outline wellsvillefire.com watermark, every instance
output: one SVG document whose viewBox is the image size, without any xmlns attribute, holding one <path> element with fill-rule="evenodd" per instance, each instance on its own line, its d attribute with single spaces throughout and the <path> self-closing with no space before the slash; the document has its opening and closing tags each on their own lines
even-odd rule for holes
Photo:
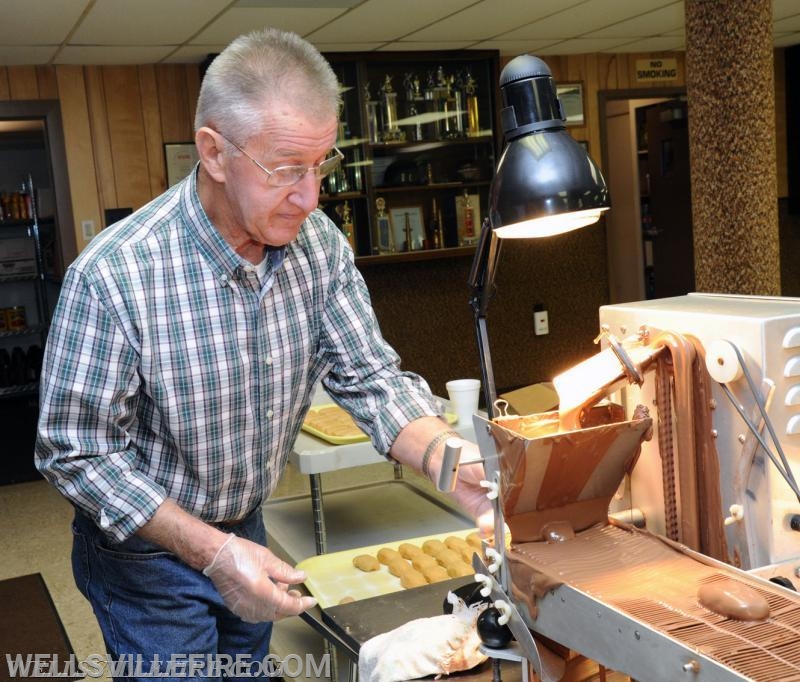
<svg viewBox="0 0 800 682">
<path fill-rule="evenodd" d="M 186 678 L 259 677 L 297 678 L 330 677 L 330 654 L 321 655 L 318 659 L 309 653 L 303 656 L 292 654 L 279 658 L 271 654 L 260 660 L 246 655 L 174 654 L 166 657 L 131 654 L 114 657 L 108 654 L 92 654 L 81 660 L 73 654 L 68 657 L 60 657 L 56 654 L 4 654 L 9 678 L 45 678 L 78 677 L 99 678 L 107 676 L 115 678 Z"/>
</svg>

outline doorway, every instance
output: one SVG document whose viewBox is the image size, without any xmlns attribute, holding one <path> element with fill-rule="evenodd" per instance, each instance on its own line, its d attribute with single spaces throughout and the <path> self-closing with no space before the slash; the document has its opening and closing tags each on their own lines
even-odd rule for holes
<svg viewBox="0 0 800 682">
<path fill-rule="evenodd" d="M 60 114 L 57 101 L 0 101 L 0 197 L 2 209 L 0 228 L 0 312 L 4 323 L 0 328 L 0 430 L 4 435 L 4 457 L 0 484 L 34 480 L 39 477 L 34 465 L 33 453 L 38 415 L 38 382 L 42 352 L 65 266 L 75 258 L 76 250 Z"/>
<path fill-rule="evenodd" d="M 37 146 L 43 155 L 42 165 L 33 179 L 45 204 L 44 209 L 55 221 L 57 240 L 56 257 L 61 271 L 76 258 L 77 253 L 63 130 L 59 102 L 55 100 L 14 100 L 0 102 L 0 139 L 17 139 L 13 146 L 20 147 L 19 141 L 24 139 L 26 129 L 31 142 L 30 158 L 36 158 Z M 26 178 L 30 169 L 19 168 L 15 170 L 20 177 L 20 181 Z M 7 167 L 7 172 L 13 174 L 15 169 L 3 160 L 1 165 Z M 41 131 L 38 135 L 29 131 L 34 129 Z M 8 183 L 12 182 L 9 175 Z"/>
<path fill-rule="evenodd" d="M 606 220 L 609 292 L 611 304 L 677 295 L 693 290 L 694 281 L 688 139 L 688 118 L 684 88 L 647 89 L 602 91 L 598 94 L 600 109 L 601 152 L 612 201 L 612 208 Z"/>
</svg>

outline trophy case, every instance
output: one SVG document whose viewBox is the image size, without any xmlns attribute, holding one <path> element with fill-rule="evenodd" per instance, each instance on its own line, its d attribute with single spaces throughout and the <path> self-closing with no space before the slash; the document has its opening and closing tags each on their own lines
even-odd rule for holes
<svg viewBox="0 0 800 682">
<path fill-rule="evenodd" d="M 341 168 L 323 182 L 319 204 L 349 238 L 360 266 L 392 260 L 414 260 L 471 254 L 488 208 L 488 192 L 501 137 L 496 131 L 498 56 L 496 51 L 450 51 L 419 53 L 332 53 L 326 55 L 341 82 L 343 104 L 337 145 L 346 156 Z"/>
</svg>

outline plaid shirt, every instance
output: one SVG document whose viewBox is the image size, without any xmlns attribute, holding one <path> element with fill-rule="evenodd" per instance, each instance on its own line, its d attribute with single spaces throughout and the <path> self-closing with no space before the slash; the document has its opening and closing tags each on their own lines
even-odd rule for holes
<svg viewBox="0 0 800 682">
<path fill-rule="evenodd" d="M 36 460 L 40 471 L 73 503 L 89 515 L 112 539 L 123 540 L 147 522 L 167 497 L 192 514 L 208 522 L 238 519 L 259 506 L 276 485 L 319 381 L 371 436 L 377 450 L 386 454 L 400 430 L 412 419 L 440 412 L 423 379 L 399 369 L 399 358 L 380 334 L 365 285 L 340 230 L 317 210 L 306 220 L 296 240 L 281 249 L 268 251 L 267 275 L 261 282 L 254 266 L 239 257 L 214 228 L 199 202 L 194 174 L 94 239 L 67 271 L 46 346 L 42 378 Z"/>
</svg>

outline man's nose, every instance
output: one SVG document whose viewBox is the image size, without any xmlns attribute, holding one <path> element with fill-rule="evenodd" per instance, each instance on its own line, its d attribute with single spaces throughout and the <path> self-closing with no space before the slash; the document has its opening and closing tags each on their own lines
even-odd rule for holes
<svg viewBox="0 0 800 682">
<path fill-rule="evenodd" d="M 321 181 L 316 175 L 313 170 L 309 170 L 299 181 L 292 186 L 292 193 L 290 199 L 294 200 L 296 205 L 300 206 L 308 213 L 314 210 L 318 204 Z"/>
</svg>

